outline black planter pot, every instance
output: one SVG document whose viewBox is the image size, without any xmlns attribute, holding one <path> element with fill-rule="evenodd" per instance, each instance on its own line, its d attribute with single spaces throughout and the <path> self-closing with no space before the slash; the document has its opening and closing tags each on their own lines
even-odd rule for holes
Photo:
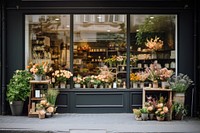
<svg viewBox="0 0 200 133">
<path fill-rule="evenodd" d="M 10 103 L 10 107 L 11 109 L 12 115 L 17 116 L 23 115 L 22 114 L 24 102 L 22 101 L 14 101 Z"/>
</svg>

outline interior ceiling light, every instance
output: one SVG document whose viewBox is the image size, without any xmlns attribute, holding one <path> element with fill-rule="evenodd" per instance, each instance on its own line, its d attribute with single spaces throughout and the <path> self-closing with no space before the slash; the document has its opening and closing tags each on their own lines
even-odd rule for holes
<svg viewBox="0 0 200 133">
<path fill-rule="evenodd" d="M 67 25 L 65 26 L 68 28 L 71 26 Z"/>
<path fill-rule="evenodd" d="M 107 32 L 110 32 L 112 30 L 108 29 Z"/>
<path fill-rule="evenodd" d="M 58 21 L 61 19 L 57 18 L 54 20 Z"/>
<path fill-rule="evenodd" d="M 152 17 L 151 15 L 150 19 L 154 19 L 153 15 Z"/>
<path fill-rule="evenodd" d="M 138 32 L 139 32 L 139 29 L 135 30 Z"/>
</svg>

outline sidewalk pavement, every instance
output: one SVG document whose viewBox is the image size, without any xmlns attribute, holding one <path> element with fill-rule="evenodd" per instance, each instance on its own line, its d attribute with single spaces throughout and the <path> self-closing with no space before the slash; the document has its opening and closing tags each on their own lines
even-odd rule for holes
<svg viewBox="0 0 200 133">
<path fill-rule="evenodd" d="M 171 120 L 173 121 L 162 121 L 162 122 L 154 120 L 150 121 L 151 120 L 145 121 L 135 121 L 133 113 L 116 113 L 94 114 L 80 114 L 71 113 L 67 114 L 55 114 L 53 117 L 44 119 L 34 118 L 30 118 L 26 116 L 0 116 L 0 133 L 38 133 L 122 133 L 145 132 L 200 132 L 200 120 L 197 118 L 186 118 L 185 120 L 179 121 Z"/>
</svg>

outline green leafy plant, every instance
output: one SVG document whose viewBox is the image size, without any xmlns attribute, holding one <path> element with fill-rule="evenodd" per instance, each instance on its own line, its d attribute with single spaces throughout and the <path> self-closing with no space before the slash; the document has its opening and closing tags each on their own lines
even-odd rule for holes
<svg viewBox="0 0 200 133">
<path fill-rule="evenodd" d="M 141 113 L 140 109 L 133 109 L 133 112 L 137 117 L 141 117 Z"/>
<path fill-rule="evenodd" d="M 48 89 L 47 92 L 46 96 L 47 102 L 48 102 L 52 105 L 55 106 L 56 100 L 59 93 L 60 92 L 56 89 Z"/>
<path fill-rule="evenodd" d="M 148 114 L 148 111 L 146 107 L 142 107 L 144 108 L 140 109 L 140 112 L 143 114 Z"/>
<path fill-rule="evenodd" d="M 25 70 L 16 70 L 13 76 L 10 80 L 8 85 L 7 86 L 7 91 L 6 96 L 7 94 L 7 99 L 9 102 L 18 101 L 25 101 L 26 99 L 30 94 L 31 89 L 29 81 L 30 81 L 31 78 L 32 80 L 32 74 L 29 72 Z"/>
<path fill-rule="evenodd" d="M 188 88 L 193 82 L 189 77 L 190 76 L 180 73 L 178 75 L 174 74 L 168 79 L 168 83 L 170 84 L 170 88 L 174 91 L 180 93 L 185 93 L 185 92 Z"/>
<path fill-rule="evenodd" d="M 187 115 L 187 111 L 183 104 L 176 102 L 175 102 L 172 107 L 172 110 L 175 116 L 179 115 L 186 116 Z"/>
</svg>

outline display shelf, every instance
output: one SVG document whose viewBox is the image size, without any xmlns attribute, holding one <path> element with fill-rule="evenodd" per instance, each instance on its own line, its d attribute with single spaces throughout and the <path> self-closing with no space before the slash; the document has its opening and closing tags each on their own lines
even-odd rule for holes
<svg viewBox="0 0 200 133">
<path fill-rule="evenodd" d="M 33 117 L 38 116 L 38 112 L 36 110 L 36 104 L 40 102 L 40 101 L 44 99 L 42 94 L 41 91 L 47 91 L 48 89 L 48 85 L 50 82 L 50 80 L 43 80 L 39 81 L 33 80 L 28 81 L 30 82 L 31 86 L 31 92 L 29 98 L 28 111 L 28 115 L 29 117 Z"/>
</svg>

